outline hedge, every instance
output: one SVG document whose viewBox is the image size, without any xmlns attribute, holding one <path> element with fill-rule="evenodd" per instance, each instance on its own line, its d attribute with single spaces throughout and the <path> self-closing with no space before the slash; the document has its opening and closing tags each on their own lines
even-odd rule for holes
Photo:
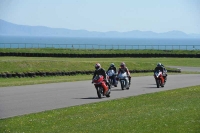
<svg viewBox="0 0 200 133">
<path fill-rule="evenodd" d="M 49 76 L 72 76 L 80 74 L 85 75 L 92 75 L 94 71 L 76 71 L 68 72 L 60 71 L 55 72 L 51 71 L 53 72 L 31 72 L 15 73 L 10 73 L 6 72 L 4 73 L 0 73 L 0 78 L 9 78 L 16 77 L 20 78 L 29 77 L 34 77 L 38 76 L 42 77 Z M 132 73 L 145 73 L 152 72 L 152 74 L 154 70 L 129 70 L 131 74 Z M 168 70 L 168 72 L 181 73 L 181 70 L 177 69 L 178 70 Z"/>
</svg>

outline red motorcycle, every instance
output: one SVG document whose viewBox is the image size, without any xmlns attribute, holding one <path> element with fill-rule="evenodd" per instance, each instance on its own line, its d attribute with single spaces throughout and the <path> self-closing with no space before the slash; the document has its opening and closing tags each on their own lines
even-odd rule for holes
<svg viewBox="0 0 200 133">
<path fill-rule="evenodd" d="M 96 78 L 93 79 L 93 82 L 97 92 L 98 98 L 100 98 L 105 95 L 106 97 L 110 97 L 110 88 L 106 83 L 102 75 L 98 75 L 94 77 Z"/>
<path fill-rule="evenodd" d="M 159 86 L 164 87 L 164 83 L 165 84 L 163 75 L 161 71 L 157 71 L 154 73 L 154 77 L 156 82 L 157 88 L 161 87 Z"/>
</svg>

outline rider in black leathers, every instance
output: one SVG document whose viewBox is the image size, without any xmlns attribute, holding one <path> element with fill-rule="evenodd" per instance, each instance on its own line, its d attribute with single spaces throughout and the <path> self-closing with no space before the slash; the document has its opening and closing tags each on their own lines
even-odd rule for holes
<svg viewBox="0 0 200 133">
<path fill-rule="evenodd" d="M 167 71 L 163 64 L 160 63 L 159 62 L 154 70 L 154 73 L 158 70 L 162 71 L 164 79 L 164 82 L 166 82 L 167 78 Z"/>
<path fill-rule="evenodd" d="M 110 87 L 109 81 L 108 83 L 106 72 L 101 66 L 99 63 L 96 63 L 95 65 L 95 69 L 92 80 L 93 80 L 96 75 L 102 75 L 103 76 L 105 81 L 106 81 L 107 85 L 109 85 Z"/>
<path fill-rule="evenodd" d="M 115 76 L 113 78 L 113 83 L 116 88 L 117 86 L 116 82 L 117 82 L 115 77 L 117 72 L 117 70 L 114 64 L 115 63 L 111 63 L 109 68 L 108 68 L 107 72 L 110 70 L 114 70 L 115 74 Z"/>
<path fill-rule="evenodd" d="M 117 73 L 117 70 L 114 64 L 115 63 L 111 63 L 109 68 L 108 68 L 107 72 L 110 70 L 114 70 L 115 73 Z"/>
</svg>

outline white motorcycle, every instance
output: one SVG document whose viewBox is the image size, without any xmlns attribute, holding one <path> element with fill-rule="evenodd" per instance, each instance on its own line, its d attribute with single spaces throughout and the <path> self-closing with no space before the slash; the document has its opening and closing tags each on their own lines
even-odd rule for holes
<svg viewBox="0 0 200 133">
<path fill-rule="evenodd" d="M 117 86 L 118 82 L 116 79 L 116 75 L 114 70 L 110 70 L 107 72 L 108 78 L 108 80 L 111 86 L 114 85 L 112 86 Z M 115 77 L 115 85 L 113 81 L 113 80 Z"/>
<path fill-rule="evenodd" d="M 121 86 L 121 89 L 124 90 L 126 88 L 128 90 L 130 86 L 129 82 L 129 78 L 128 77 L 127 72 L 121 72 L 118 76 Z"/>
</svg>

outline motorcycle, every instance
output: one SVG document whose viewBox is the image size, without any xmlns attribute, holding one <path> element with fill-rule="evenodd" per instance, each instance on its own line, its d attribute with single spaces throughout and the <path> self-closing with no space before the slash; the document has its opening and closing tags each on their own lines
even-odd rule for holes
<svg viewBox="0 0 200 133">
<path fill-rule="evenodd" d="M 108 78 L 108 80 L 111 86 L 113 85 L 113 86 L 117 87 L 118 81 L 116 79 L 116 75 L 114 71 L 115 70 L 110 70 L 107 72 Z M 115 77 L 115 83 L 114 85 L 114 80 L 113 80 Z"/>
<path fill-rule="evenodd" d="M 161 71 L 157 71 L 154 73 L 154 77 L 156 82 L 157 88 L 162 87 L 164 87 L 165 81 L 162 85 L 162 81 L 163 75 Z M 163 78 L 163 80 L 164 80 L 164 79 Z"/>
<path fill-rule="evenodd" d="M 118 76 L 119 81 L 120 81 L 122 91 L 123 90 L 126 88 L 128 90 L 130 86 L 129 82 L 129 78 L 128 77 L 127 72 L 121 72 Z"/>
<path fill-rule="evenodd" d="M 104 96 L 104 93 L 107 89 L 108 91 L 105 95 L 106 97 L 110 97 L 110 92 L 111 94 L 110 89 L 110 88 L 106 83 L 102 75 L 98 75 L 94 77 L 96 78 L 93 79 L 93 82 L 97 92 L 98 98 L 102 98 L 100 97 Z"/>
</svg>

